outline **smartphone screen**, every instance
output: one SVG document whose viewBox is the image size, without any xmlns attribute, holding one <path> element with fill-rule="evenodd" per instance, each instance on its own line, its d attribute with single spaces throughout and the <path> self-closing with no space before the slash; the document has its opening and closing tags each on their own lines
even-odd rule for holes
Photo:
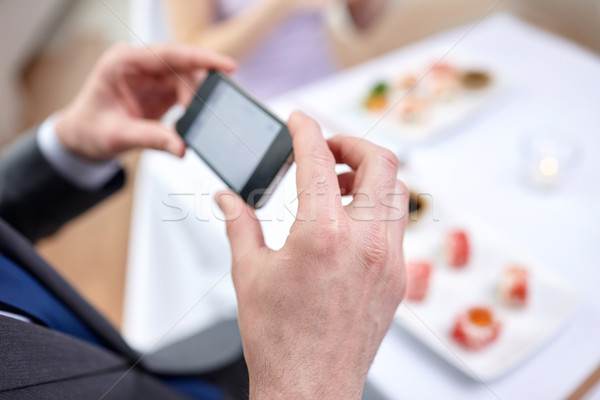
<svg viewBox="0 0 600 400">
<path fill-rule="evenodd" d="M 250 205 L 259 207 L 264 203 L 282 175 L 286 172 L 293 161 L 292 140 L 286 125 L 233 83 L 216 71 L 212 71 L 198 90 L 196 95 L 185 114 L 177 124 L 177 130 L 186 142 L 213 170 L 227 185 L 239 194 Z"/>
<path fill-rule="evenodd" d="M 224 81 L 217 82 L 211 94 L 206 101 L 203 112 L 199 114 L 190 127 L 186 138 L 189 144 L 196 149 L 209 164 L 219 171 L 223 178 L 234 190 L 241 192 L 254 171 L 266 154 L 282 127 L 280 123 Z"/>
</svg>

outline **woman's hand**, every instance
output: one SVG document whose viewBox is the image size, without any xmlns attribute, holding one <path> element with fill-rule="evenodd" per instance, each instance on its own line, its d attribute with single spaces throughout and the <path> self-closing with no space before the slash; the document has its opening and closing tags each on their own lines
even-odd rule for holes
<svg viewBox="0 0 600 400">
<path fill-rule="evenodd" d="M 337 0 L 266 0 L 269 1 L 277 1 L 287 6 L 287 10 L 293 13 L 301 11 L 305 11 L 320 10 L 325 8 L 328 6 L 337 2 Z"/>
<path fill-rule="evenodd" d="M 158 119 L 176 102 L 187 104 L 192 98 L 199 83 L 204 77 L 208 69 L 219 69 L 231 73 L 236 67 L 234 61 L 226 57 L 190 46 L 169 44 L 146 48 L 139 48 L 126 45 L 117 45 L 108 50 L 99 61 L 75 100 L 65 109 L 59 113 L 56 129 L 58 138 L 68 150 L 89 160 L 102 160 L 112 158 L 125 151 L 135 148 L 150 148 L 167 151 L 180 158 L 185 153 L 185 145 L 175 131 L 162 125 Z"/>
</svg>

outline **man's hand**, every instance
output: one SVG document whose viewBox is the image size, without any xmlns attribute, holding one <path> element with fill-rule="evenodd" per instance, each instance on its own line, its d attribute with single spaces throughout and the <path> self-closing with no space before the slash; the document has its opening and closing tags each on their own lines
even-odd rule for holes
<svg viewBox="0 0 600 400">
<path fill-rule="evenodd" d="M 297 166 L 298 212 L 284 247 L 275 252 L 265 246 L 261 229 L 252 209 L 230 191 L 217 194 L 217 200 L 227 219 L 227 230 L 232 250 L 234 283 L 238 300 L 238 316 L 245 357 L 249 368 L 251 398 L 320 399 L 360 399 L 368 370 L 404 293 L 405 282 L 402 246 L 407 213 L 408 197 L 406 188 L 396 177 L 398 165 L 396 157 L 389 151 L 357 138 L 335 137 L 326 143 L 316 122 L 300 113 L 294 113 L 289 120 Z M 334 169 L 336 162 L 348 164 L 353 171 L 337 176 Z M 353 195 L 352 203 L 344 207 L 341 201 L 341 194 Z"/>
<path fill-rule="evenodd" d="M 181 138 L 171 129 L 165 127 L 157 120 L 176 102 L 188 103 L 193 96 L 197 85 L 203 78 L 207 69 L 219 69 L 231 73 L 235 68 L 235 63 L 229 58 L 188 46 L 170 44 L 146 48 L 138 48 L 126 45 L 117 45 L 108 50 L 100 60 L 75 100 L 64 110 L 59 113 L 56 130 L 58 138 L 68 150 L 87 159 L 94 160 L 108 159 L 130 149 L 142 147 L 164 150 L 180 157 L 184 154 L 185 146 Z"/>
</svg>

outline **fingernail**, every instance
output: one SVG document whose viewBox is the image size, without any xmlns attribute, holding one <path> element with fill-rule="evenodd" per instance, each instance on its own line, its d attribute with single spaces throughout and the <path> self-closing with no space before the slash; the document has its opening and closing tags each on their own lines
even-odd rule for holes
<svg viewBox="0 0 600 400">
<path fill-rule="evenodd" d="M 235 196 L 232 192 L 228 191 L 220 191 L 215 196 L 215 200 L 217 204 L 224 214 L 228 214 L 235 206 Z"/>
<path fill-rule="evenodd" d="M 292 112 L 291 116 L 296 115 L 300 116 L 305 117 L 308 115 L 302 111 L 298 109 L 297 109 Z"/>
<path fill-rule="evenodd" d="M 172 141 L 167 143 L 165 150 L 170 153 L 176 156 L 182 158 L 185 152 L 185 147 L 181 142 L 177 141 Z"/>
</svg>

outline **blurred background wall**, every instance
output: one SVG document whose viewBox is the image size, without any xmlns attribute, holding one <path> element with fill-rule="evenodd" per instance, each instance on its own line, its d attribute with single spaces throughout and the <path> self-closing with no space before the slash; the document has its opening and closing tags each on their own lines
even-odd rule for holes
<svg viewBox="0 0 600 400">
<path fill-rule="evenodd" d="M 0 146 L 23 130 L 34 125 L 70 101 L 99 55 L 112 43 L 129 39 L 130 33 L 122 21 L 130 21 L 130 0 L 0 0 Z M 508 11 L 600 53 L 600 0 L 397 0 L 375 29 L 367 35 L 359 37 L 346 26 L 342 15 L 331 15 L 331 31 L 336 51 L 344 65 L 351 65 L 445 29 L 479 18 L 487 12 Z M 124 162 L 130 178 L 125 190 L 73 222 L 55 236 L 40 242 L 38 249 L 115 324 L 120 325 L 123 288 L 133 183 L 137 154 L 126 155 Z"/>
</svg>

